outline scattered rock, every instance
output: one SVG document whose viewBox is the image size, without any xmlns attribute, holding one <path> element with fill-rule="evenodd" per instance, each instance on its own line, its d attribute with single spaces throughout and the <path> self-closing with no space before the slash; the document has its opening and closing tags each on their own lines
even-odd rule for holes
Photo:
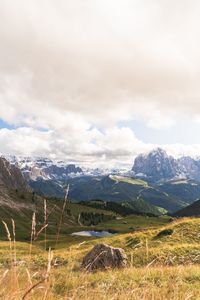
<svg viewBox="0 0 200 300">
<path fill-rule="evenodd" d="M 176 219 L 174 217 L 170 217 L 169 220 L 169 222 L 172 222 Z"/>
<path fill-rule="evenodd" d="M 81 267 L 83 269 L 87 271 L 94 271 L 99 269 L 116 268 L 125 267 L 127 263 L 127 257 L 123 249 L 119 248 L 114 248 L 108 245 L 104 244 L 97 244 L 83 259 Z"/>
<path fill-rule="evenodd" d="M 129 230 L 135 230 L 135 228 L 133 227 L 129 227 Z"/>
<path fill-rule="evenodd" d="M 160 238 L 165 236 L 169 236 L 173 234 L 173 229 L 166 229 L 161 231 L 157 234 L 156 238 Z"/>
<path fill-rule="evenodd" d="M 22 260 L 17 260 L 14 264 L 14 266 L 22 266 L 26 265 L 26 261 Z"/>
</svg>

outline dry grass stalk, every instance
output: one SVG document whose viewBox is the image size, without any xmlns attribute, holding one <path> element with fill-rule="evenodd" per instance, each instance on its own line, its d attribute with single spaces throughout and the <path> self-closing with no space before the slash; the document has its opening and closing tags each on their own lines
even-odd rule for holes
<svg viewBox="0 0 200 300">
<path fill-rule="evenodd" d="M 148 264 L 149 256 L 149 251 L 148 240 L 146 237 L 146 260 Z"/>
<path fill-rule="evenodd" d="M 51 265 L 53 258 L 53 251 L 52 253 L 51 248 L 49 248 L 48 257 L 48 262 L 46 276 L 47 280 L 49 278 L 51 269 Z"/>
<path fill-rule="evenodd" d="M 81 226 L 83 226 L 80 220 L 81 218 L 81 214 L 79 212 L 78 219 L 78 224 Z"/>
<path fill-rule="evenodd" d="M 15 289 L 18 289 L 19 285 L 18 279 L 16 266 L 17 264 L 17 260 L 16 245 L 16 231 L 15 222 L 12 218 L 11 220 L 12 224 L 13 240 L 13 247 L 14 255 L 13 253 L 14 267 L 14 272 L 13 277 L 14 275 L 13 281 L 14 279 L 14 285 L 13 285 Z"/>
<path fill-rule="evenodd" d="M 28 281 L 29 281 L 31 287 L 33 285 L 30 272 L 29 272 L 28 268 L 26 268 L 26 272 L 28 277 Z M 30 292 L 33 293 L 33 291 Z"/>
<path fill-rule="evenodd" d="M 104 254 L 105 253 L 107 252 L 105 251 L 101 251 L 103 252 L 99 253 L 98 257 L 97 255 L 96 257 L 93 261 L 86 266 L 85 269 L 87 271 L 91 268 L 98 258 Z"/>
<path fill-rule="evenodd" d="M 9 240 L 10 253 L 11 269 L 11 271 L 13 271 L 13 264 L 12 247 L 12 241 L 10 232 L 8 226 L 6 222 L 2 221 L 3 224 L 5 228 L 7 234 L 8 242 Z M 15 272 L 11 272 L 11 281 L 12 291 L 14 291 L 16 287 L 17 279 L 16 270 L 14 267 L 14 271 Z M 15 227 L 13 227 L 13 231 L 15 231 Z M 15 267 L 16 262 L 16 260 L 14 265 Z M 15 258 L 14 259 L 15 261 Z"/>
<path fill-rule="evenodd" d="M 6 222 L 2 221 L 3 224 L 5 228 L 7 235 L 7 236 L 9 243 L 10 247 L 10 251 L 12 251 L 12 241 L 9 229 Z"/>
<path fill-rule="evenodd" d="M 42 231 L 48 227 L 48 224 L 47 224 L 41 228 L 36 234 L 35 239 L 34 237 L 34 241 L 37 239 L 40 234 L 41 232 L 42 234 Z"/>
<path fill-rule="evenodd" d="M 29 268 L 26 268 L 26 272 L 28 277 L 28 280 L 31 286 L 32 286 L 32 281 L 30 273 L 28 269 Z"/>
<path fill-rule="evenodd" d="M 32 224 L 31 235 L 30 248 L 30 252 L 29 254 L 31 258 L 32 249 L 32 245 L 36 235 L 36 215 L 34 211 L 32 218 Z"/>
<path fill-rule="evenodd" d="M 54 209 L 59 207 L 55 204 L 51 210 L 50 211 L 48 215 L 47 216 L 47 221 L 52 213 L 53 212 L 56 210 Z"/>
<path fill-rule="evenodd" d="M 33 289 L 34 289 L 43 283 L 48 281 L 49 279 L 50 274 L 51 270 L 51 266 L 53 257 L 53 251 L 52 253 L 51 248 L 49 248 L 48 259 L 47 270 L 45 275 L 44 278 L 39 281 L 30 287 L 23 296 L 22 299 L 22 300 L 26 299 L 26 298 L 29 294 L 29 293 L 33 291 Z M 45 290 L 45 298 L 46 298 L 48 287 Z"/>
<path fill-rule="evenodd" d="M 59 238 L 60 232 L 62 225 L 64 213 L 67 203 L 69 190 L 69 184 L 68 187 L 67 187 L 64 199 L 63 207 L 62 210 L 60 220 L 58 227 L 56 239 L 56 245 L 57 245 Z"/>
<path fill-rule="evenodd" d="M 32 293 L 32 290 L 44 282 L 45 282 L 46 278 L 43 278 L 43 279 L 39 281 L 30 287 L 23 296 L 22 299 L 22 300 L 26 299 L 26 298 L 31 291 Z"/>
<path fill-rule="evenodd" d="M 11 218 L 12 224 L 13 238 L 13 242 L 14 256 L 14 265 L 16 265 L 16 234 L 15 225 L 15 221 L 12 219 Z"/>
<path fill-rule="evenodd" d="M 2 276 L 0 280 L 0 285 L 8 273 L 9 271 L 9 269 L 6 269 Z"/>
<path fill-rule="evenodd" d="M 44 239 L 45 251 L 46 249 L 46 231 L 47 225 L 46 227 L 47 221 L 47 202 L 45 198 L 44 200 Z"/>
</svg>

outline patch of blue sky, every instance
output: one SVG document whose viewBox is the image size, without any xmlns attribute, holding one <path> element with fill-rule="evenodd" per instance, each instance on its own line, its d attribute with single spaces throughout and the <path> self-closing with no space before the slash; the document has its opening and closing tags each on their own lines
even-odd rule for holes
<svg viewBox="0 0 200 300">
<path fill-rule="evenodd" d="M 17 127 L 6 122 L 1 119 L 0 120 L 0 129 L 6 128 L 7 129 L 14 129 Z"/>
<path fill-rule="evenodd" d="M 1 119 L 0 120 L 0 129 L 4 129 L 5 128 L 11 130 L 16 129 L 22 127 L 31 128 L 30 126 L 18 125 L 16 125 L 10 124 Z M 37 128 L 38 131 L 44 132 L 48 132 L 50 130 L 47 128 Z"/>
<path fill-rule="evenodd" d="M 126 121 L 118 122 L 118 127 L 127 127 L 133 130 L 137 138 L 146 143 L 159 144 L 173 144 L 177 143 L 184 144 L 200 144 L 200 124 L 199 124 L 192 120 L 187 119 L 177 120 L 175 125 L 169 128 L 156 129 L 148 127 L 144 122 L 140 120 Z"/>
</svg>

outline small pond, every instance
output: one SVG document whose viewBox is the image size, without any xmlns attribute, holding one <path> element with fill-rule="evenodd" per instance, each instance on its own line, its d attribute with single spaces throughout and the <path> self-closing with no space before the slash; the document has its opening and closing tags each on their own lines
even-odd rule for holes
<svg viewBox="0 0 200 300">
<path fill-rule="evenodd" d="M 77 236 L 93 237 L 105 237 L 112 236 L 113 234 L 107 231 L 82 231 L 78 232 L 75 232 L 70 235 Z"/>
</svg>

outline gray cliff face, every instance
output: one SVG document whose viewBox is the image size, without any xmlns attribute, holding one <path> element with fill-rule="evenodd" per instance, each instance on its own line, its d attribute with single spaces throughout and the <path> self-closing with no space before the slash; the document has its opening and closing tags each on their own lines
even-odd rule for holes
<svg viewBox="0 0 200 300">
<path fill-rule="evenodd" d="M 195 160 L 188 156 L 187 157 L 183 157 L 177 160 L 177 161 L 179 165 L 180 171 L 181 169 L 182 174 L 185 174 L 185 177 L 191 179 L 200 180 L 200 162 L 199 160 Z"/>
<path fill-rule="evenodd" d="M 178 163 L 172 156 L 168 156 L 166 152 L 163 149 L 159 148 L 152 151 L 147 155 L 142 154 L 137 157 L 136 157 L 133 168 L 131 169 L 137 174 L 142 174 L 145 176 L 150 178 L 155 181 L 164 180 L 168 180 L 177 176 L 180 172 L 179 164 Z"/>
<path fill-rule="evenodd" d="M 200 180 L 200 160 L 196 160 L 188 156 L 182 157 L 178 159 L 173 158 L 173 157 L 168 155 L 163 149 L 157 148 L 147 154 L 142 154 L 136 157 L 132 170 L 138 177 L 145 177 L 151 180 L 156 182 L 160 181 L 164 181 L 172 179 L 177 178 L 183 179 Z"/>
<path fill-rule="evenodd" d="M 77 176 L 78 175 L 83 173 L 82 169 L 73 164 L 68 164 L 65 162 L 61 161 L 55 162 L 47 158 L 30 158 L 32 157 L 22 158 L 12 157 L 12 161 L 11 159 L 12 164 L 17 164 L 21 171 L 24 177 L 27 181 L 32 180 L 36 180 L 40 179 L 47 180 L 65 180 L 69 177 Z"/>
<path fill-rule="evenodd" d="M 9 189 L 18 189 L 22 191 L 27 191 L 27 192 L 31 190 L 24 179 L 20 170 L 17 166 L 11 164 L 4 158 L 0 157 L 0 185 L 1 187 L 5 187 Z"/>
</svg>

